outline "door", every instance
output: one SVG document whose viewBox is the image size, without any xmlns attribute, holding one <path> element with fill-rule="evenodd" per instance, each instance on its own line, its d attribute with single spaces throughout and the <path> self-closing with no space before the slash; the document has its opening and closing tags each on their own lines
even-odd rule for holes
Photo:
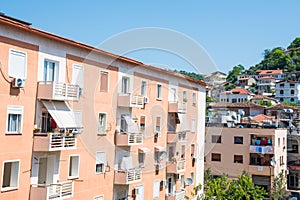
<svg viewBox="0 0 300 200">
<path fill-rule="evenodd" d="M 144 200 L 144 185 L 139 185 L 136 189 L 136 200 Z"/>
<path fill-rule="evenodd" d="M 177 100 L 177 92 L 176 88 L 171 88 L 171 102 L 176 102 Z"/>
<path fill-rule="evenodd" d="M 38 184 L 46 184 L 47 176 L 47 158 L 40 158 L 39 161 L 38 177 Z"/>
<path fill-rule="evenodd" d="M 167 193 L 169 194 L 173 194 L 173 190 L 172 179 L 173 178 L 169 177 L 167 179 Z"/>
<path fill-rule="evenodd" d="M 171 160 L 175 157 L 175 153 L 174 148 L 175 150 L 174 146 L 169 146 L 168 151 L 168 160 L 171 161 L 173 161 Z"/>
</svg>

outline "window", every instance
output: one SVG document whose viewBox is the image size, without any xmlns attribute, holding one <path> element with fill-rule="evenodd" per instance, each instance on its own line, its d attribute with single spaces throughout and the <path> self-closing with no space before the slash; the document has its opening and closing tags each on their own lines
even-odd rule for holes
<svg viewBox="0 0 300 200">
<path fill-rule="evenodd" d="M 171 88 L 170 93 L 170 99 L 168 99 L 172 102 L 177 102 L 177 92 L 176 88 Z"/>
<path fill-rule="evenodd" d="M 181 159 L 185 159 L 186 149 L 185 145 L 182 145 L 181 148 Z"/>
<path fill-rule="evenodd" d="M 27 57 L 26 53 L 14 50 L 11 49 L 9 53 L 9 70 L 8 72 L 10 77 L 26 79 L 27 61 Z"/>
<path fill-rule="evenodd" d="M 77 65 L 73 65 L 72 76 L 72 84 L 77 85 L 78 85 L 80 89 L 80 93 L 83 94 L 84 86 L 84 70 L 83 66 Z"/>
<path fill-rule="evenodd" d="M 58 73 L 57 64 L 55 62 L 46 60 L 44 62 L 44 69 L 43 80 L 46 81 L 57 81 L 57 77 Z"/>
<path fill-rule="evenodd" d="M 192 185 L 194 185 L 194 172 L 191 172 L 190 175 L 190 177 L 192 181 Z"/>
<path fill-rule="evenodd" d="M 125 94 L 129 93 L 129 78 L 127 77 L 122 77 L 122 93 Z"/>
<path fill-rule="evenodd" d="M 282 90 L 280 90 L 280 94 L 284 94 L 284 91 Z"/>
<path fill-rule="evenodd" d="M 195 157 L 196 156 L 195 153 L 195 144 L 191 144 L 191 150 L 190 148 L 191 153 L 191 157 Z"/>
<path fill-rule="evenodd" d="M 234 163 L 243 163 L 243 155 L 234 155 Z"/>
<path fill-rule="evenodd" d="M 7 133 L 22 133 L 22 120 L 23 110 L 23 106 L 8 106 L 7 117 Z"/>
<path fill-rule="evenodd" d="M 221 143 L 221 136 L 219 135 L 212 135 L 212 143 Z"/>
<path fill-rule="evenodd" d="M 291 90 L 291 94 L 294 95 L 295 93 L 295 91 L 293 90 Z"/>
<path fill-rule="evenodd" d="M 153 198 L 159 198 L 160 185 L 160 181 L 159 180 L 155 180 L 153 183 Z"/>
<path fill-rule="evenodd" d="M 283 146 L 285 146 L 285 138 L 283 136 Z"/>
<path fill-rule="evenodd" d="M 96 174 L 104 173 L 105 171 L 106 154 L 105 152 L 96 152 Z"/>
<path fill-rule="evenodd" d="M 108 92 L 108 81 L 109 77 L 107 76 L 109 76 L 108 72 L 104 71 L 101 71 L 100 74 L 100 92 Z"/>
<path fill-rule="evenodd" d="M 79 165 L 80 167 L 79 159 L 79 155 L 71 155 L 69 158 L 69 178 L 78 178 L 79 176 Z"/>
<path fill-rule="evenodd" d="M 124 133 L 128 132 L 128 127 L 125 117 L 129 115 L 123 114 L 122 113 L 121 118 L 120 130 L 123 134 Z"/>
<path fill-rule="evenodd" d="M 234 136 L 234 144 L 243 144 L 243 137 L 241 136 Z"/>
<path fill-rule="evenodd" d="M 145 162 L 145 153 L 143 153 L 139 152 L 138 154 L 138 158 L 139 166 L 142 167 L 144 166 Z"/>
<path fill-rule="evenodd" d="M 157 84 L 157 96 L 156 94 L 157 99 L 162 99 L 162 85 L 161 84 Z"/>
<path fill-rule="evenodd" d="M 284 165 L 284 157 L 282 156 L 280 156 L 280 166 Z"/>
<path fill-rule="evenodd" d="M 104 200 L 104 195 L 100 195 L 95 197 L 94 196 L 94 200 Z"/>
<path fill-rule="evenodd" d="M 220 163 L 221 159 L 221 154 L 216 153 L 212 153 L 211 156 L 211 161 L 219 161 Z"/>
<path fill-rule="evenodd" d="M 193 105 L 196 105 L 197 101 L 196 97 L 196 93 L 194 91 L 192 97 L 193 101 Z"/>
<path fill-rule="evenodd" d="M 156 117 L 156 121 L 155 130 L 156 132 L 160 132 L 161 130 L 161 117 Z"/>
<path fill-rule="evenodd" d="M 146 89 L 147 85 L 147 82 L 146 81 L 142 81 L 141 84 L 141 94 L 142 96 L 146 96 L 146 91 L 147 87 Z"/>
<path fill-rule="evenodd" d="M 280 145 L 280 138 L 278 138 L 278 148 Z"/>
<path fill-rule="evenodd" d="M 145 127 L 146 116 L 140 116 L 140 131 L 143 132 L 145 131 L 145 129 L 146 125 Z"/>
<path fill-rule="evenodd" d="M 184 102 L 187 101 L 187 91 L 183 91 L 183 93 L 182 97 Z"/>
<path fill-rule="evenodd" d="M 19 177 L 20 161 L 5 161 L 3 165 L 2 184 L 2 190 L 6 190 L 18 188 L 19 184 Z"/>
<path fill-rule="evenodd" d="M 180 178 L 180 187 L 183 188 L 184 188 L 185 182 L 184 175 L 181 175 Z"/>
<path fill-rule="evenodd" d="M 294 98 L 290 98 L 292 99 L 289 101 L 294 102 Z"/>
<path fill-rule="evenodd" d="M 98 133 L 105 134 L 106 132 L 106 114 L 104 113 L 99 113 L 98 126 Z"/>
<path fill-rule="evenodd" d="M 191 130 L 192 133 L 195 133 L 196 131 L 196 119 L 192 119 Z"/>
</svg>

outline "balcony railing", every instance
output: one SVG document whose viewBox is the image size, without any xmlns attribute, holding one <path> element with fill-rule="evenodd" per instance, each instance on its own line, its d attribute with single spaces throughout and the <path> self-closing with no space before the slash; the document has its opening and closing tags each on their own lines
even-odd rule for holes
<svg viewBox="0 0 300 200">
<path fill-rule="evenodd" d="M 170 161 L 167 165 L 167 173 L 175 173 L 175 174 L 183 172 L 186 170 L 186 161 L 184 160 L 179 160 L 175 161 Z"/>
<path fill-rule="evenodd" d="M 186 191 L 182 190 L 183 191 L 175 191 L 175 193 L 173 194 L 168 194 L 166 198 L 166 200 L 182 200 L 186 199 L 184 198 Z"/>
<path fill-rule="evenodd" d="M 272 154 L 274 153 L 273 148 L 272 146 L 262 146 L 250 145 L 250 148 L 249 149 L 251 153 L 262 153 L 260 154 L 272 153 Z"/>
<path fill-rule="evenodd" d="M 274 174 L 274 167 L 270 166 L 261 166 L 253 165 L 249 165 L 249 173 L 252 174 L 256 175 L 269 176 Z"/>
<path fill-rule="evenodd" d="M 65 150 L 76 149 L 77 145 L 77 133 L 54 133 L 40 134 L 40 133 L 34 135 L 34 151 L 50 151 Z"/>
<path fill-rule="evenodd" d="M 127 93 L 129 94 L 118 94 L 118 97 L 117 102 L 119 107 L 134 107 L 143 108 L 145 103 L 145 97 L 140 95 L 134 95 Z"/>
<path fill-rule="evenodd" d="M 116 135 L 116 145 L 119 146 L 127 146 L 138 145 L 143 144 L 143 133 L 121 133 Z"/>
<path fill-rule="evenodd" d="M 31 185 L 30 200 L 38 200 L 42 199 L 51 200 L 58 200 L 70 198 L 73 196 L 74 190 L 74 181 L 69 180 L 67 181 L 61 182 L 53 184 L 43 184 Z"/>
<path fill-rule="evenodd" d="M 182 101 L 178 102 L 178 101 L 174 102 L 169 102 L 168 105 L 168 112 L 174 112 L 185 113 L 187 110 L 187 103 Z"/>
<path fill-rule="evenodd" d="M 119 170 L 115 171 L 115 179 L 114 183 L 116 184 L 120 184 L 125 185 L 138 182 L 141 181 L 142 177 L 142 169 L 140 168 L 132 168 L 134 169 L 123 170 Z"/>
<path fill-rule="evenodd" d="M 80 89 L 78 85 L 71 84 L 67 83 L 58 83 L 54 82 L 50 81 L 52 82 L 39 82 L 38 85 L 38 99 L 58 100 L 66 101 L 71 100 L 79 100 Z"/>
</svg>

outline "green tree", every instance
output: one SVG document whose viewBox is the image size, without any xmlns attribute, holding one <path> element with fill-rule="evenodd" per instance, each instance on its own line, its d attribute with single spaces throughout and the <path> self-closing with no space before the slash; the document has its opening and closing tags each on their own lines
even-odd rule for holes
<svg viewBox="0 0 300 200">
<path fill-rule="evenodd" d="M 183 70 L 177 71 L 178 70 L 174 70 L 174 72 L 179 73 L 181 74 L 197 80 L 204 80 L 204 76 L 203 75 L 192 72 L 188 72 Z"/>
<path fill-rule="evenodd" d="M 279 175 L 275 177 L 273 182 L 272 195 L 273 198 L 277 198 L 279 199 L 283 198 L 286 194 L 286 183 L 287 183 L 285 174 L 283 170 L 278 174 Z"/>
<path fill-rule="evenodd" d="M 237 77 L 243 73 L 245 69 L 245 67 L 244 66 L 239 64 L 239 65 L 232 67 L 234 68 L 230 71 L 229 72 L 227 77 L 226 80 L 227 81 L 233 84 L 235 84 L 237 81 Z"/>
<path fill-rule="evenodd" d="M 296 38 L 295 38 L 287 48 L 288 49 L 300 47 L 300 38 L 298 37 Z"/>
</svg>

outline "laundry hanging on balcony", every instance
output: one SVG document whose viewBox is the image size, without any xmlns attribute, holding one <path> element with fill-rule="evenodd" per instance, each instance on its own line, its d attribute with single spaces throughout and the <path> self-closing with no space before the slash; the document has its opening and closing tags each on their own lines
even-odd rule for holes
<svg viewBox="0 0 300 200">
<path fill-rule="evenodd" d="M 139 130 L 137 126 L 131 118 L 127 115 L 125 116 L 124 117 L 124 118 L 127 124 L 129 134 L 130 133 L 139 133 Z"/>
<path fill-rule="evenodd" d="M 184 114 L 178 113 L 178 116 L 180 121 L 180 125 L 179 129 L 181 129 L 177 131 L 181 132 L 179 131 L 185 132 L 189 132 L 190 130 L 189 124 L 186 114 Z"/>
<path fill-rule="evenodd" d="M 81 117 L 81 112 L 76 112 L 72 111 L 68 105 L 63 101 L 42 101 L 43 104 L 52 117 L 55 121 L 57 125 L 60 129 L 80 129 L 84 126 L 82 126 Z"/>
</svg>

